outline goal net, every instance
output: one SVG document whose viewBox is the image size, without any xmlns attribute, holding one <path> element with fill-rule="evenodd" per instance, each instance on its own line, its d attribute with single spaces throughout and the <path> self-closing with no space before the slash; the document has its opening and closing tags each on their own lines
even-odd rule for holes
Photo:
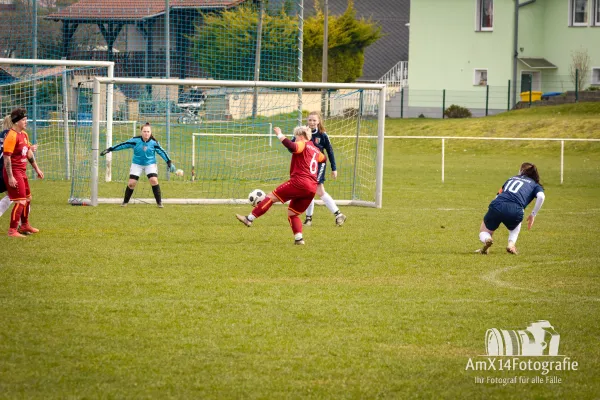
<svg viewBox="0 0 600 400">
<path fill-rule="evenodd" d="M 338 174 L 336 181 L 331 178 L 331 164 L 327 165 L 327 190 L 339 204 L 380 207 L 385 96 L 385 85 L 186 80 L 166 80 L 122 78 L 109 79 L 99 78 L 95 79 L 93 125 L 84 140 L 78 141 L 76 151 L 87 153 L 73 178 L 72 202 L 82 204 L 121 203 L 133 156 L 132 150 L 113 152 L 111 160 L 98 154 L 104 149 L 131 138 L 130 132 L 115 132 L 111 138 L 107 138 L 101 115 L 103 87 L 110 82 L 115 84 L 115 110 L 128 109 L 130 118 L 138 120 L 138 128 L 147 122 L 151 124 L 153 134 L 178 168 L 184 171 L 183 176 L 169 173 L 163 160 L 157 157 L 163 204 L 226 204 L 247 203 L 248 193 L 255 189 L 270 191 L 289 178 L 290 154 L 273 135 L 273 127 L 280 127 L 289 138 L 295 126 L 306 124 L 308 112 L 324 110 L 323 123 L 333 146 Z M 155 203 L 147 177 L 141 176 L 130 203 Z M 140 93 L 151 91 L 153 104 L 139 102 Z M 118 104 L 119 99 L 127 104 Z"/>
<path fill-rule="evenodd" d="M 36 158 L 47 180 L 69 180 L 74 172 L 75 148 L 79 129 L 91 129 L 92 103 L 91 88 L 93 76 L 102 76 L 107 77 L 111 75 L 113 63 L 82 61 L 11 59 L 0 58 L 0 116 L 4 119 L 15 107 L 27 108 L 28 118 L 27 132 L 31 142 L 37 145 Z M 129 121 L 112 122 L 107 125 L 106 116 L 113 114 L 104 112 L 104 118 L 101 123 L 106 131 L 108 126 L 119 129 L 134 129 Z M 30 178 L 36 179 L 34 172 L 29 169 Z M 103 104 L 107 104 L 105 96 Z"/>
</svg>

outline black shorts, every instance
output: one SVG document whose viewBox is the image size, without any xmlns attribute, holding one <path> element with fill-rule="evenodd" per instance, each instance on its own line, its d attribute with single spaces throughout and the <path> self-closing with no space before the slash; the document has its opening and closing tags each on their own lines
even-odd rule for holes
<svg viewBox="0 0 600 400">
<path fill-rule="evenodd" d="M 492 202 L 489 207 L 488 211 L 485 215 L 483 220 L 486 227 L 489 231 L 494 231 L 499 227 L 501 223 L 505 225 L 508 230 L 514 230 L 522 221 L 524 216 L 524 212 L 523 208 L 516 204 L 507 202 L 497 203 Z"/>
<path fill-rule="evenodd" d="M 325 182 L 326 168 L 326 164 L 325 162 L 323 163 L 319 163 L 318 168 L 317 180 L 318 184 L 322 184 Z"/>
</svg>

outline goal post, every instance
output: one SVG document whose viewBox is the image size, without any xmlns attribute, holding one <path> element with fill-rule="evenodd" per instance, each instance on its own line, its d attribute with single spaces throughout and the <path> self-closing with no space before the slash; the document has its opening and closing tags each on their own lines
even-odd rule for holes
<svg viewBox="0 0 600 400">
<path fill-rule="evenodd" d="M 139 127 L 148 120 L 152 124 L 152 133 L 163 146 L 175 164 L 186 172 L 183 177 L 168 174 L 162 160 L 157 157 L 164 204 L 247 204 L 247 195 L 252 189 L 260 188 L 268 192 L 289 178 L 289 152 L 272 138 L 272 128 L 279 125 L 288 137 L 298 124 L 299 114 L 305 119 L 309 111 L 321 111 L 322 91 L 327 90 L 324 125 L 334 149 L 338 173 L 338 180 L 327 179 L 327 188 L 338 204 L 365 206 L 381 208 L 382 202 L 386 86 L 382 84 L 302 82 L 233 81 L 181 79 L 115 78 L 94 77 L 92 96 L 92 127 L 88 158 L 90 162 L 89 192 L 71 194 L 81 204 L 91 205 L 120 203 L 132 156 L 129 150 L 113 154 L 112 181 L 99 178 L 108 165 L 100 153 L 106 146 L 100 139 L 104 134 L 101 122 L 101 96 L 103 85 L 115 84 L 123 93 L 134 93 L 149 88 L 156 104 L 152 108 L 139 105 Z M 148 185 L 144 190 L 145 176 L 141 178 L 130 203 L 155 203 Z M 193 104 L 184 103 L 179 100 L 183 94 L 203 92 L 203 100 Z M 177 86 L 178 90 L 164 90 L 169 86 Z M 331 166 L 328 160 L 326 172 L 331 173 Z"/>
<path fill-rule="evenodd" d="M 37 151 L 37 157 L 43 167 L 47 179 L 70 179 L 72 174 L 73 155 L 72 151 L 75 134 L 80 123 L 77 118 L 80 110 L 76 109 L 79 98 L 79 87 L 86 81 L 91 84 L 91 77 L 98 76 L 114 77 L 114 62 L 101 61 L 9 58 L 0 58 L 0 65 L 5 73 L 0 86 L 0 105 L 2 116 L 15 107 L 24 107 L 28 109 L 30 124 L 28 131 L 33 142 L 40 145 Z M 106 135 L 110 140 L 113 130 L 113 84 L 106 86 Z"/>
</svg>

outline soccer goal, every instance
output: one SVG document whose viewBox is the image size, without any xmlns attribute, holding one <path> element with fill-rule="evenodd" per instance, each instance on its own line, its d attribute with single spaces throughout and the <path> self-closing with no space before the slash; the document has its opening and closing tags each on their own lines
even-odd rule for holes
<svg viewBox="0 0 600 400">
<path fill-rule="evenodd" d="M 128 100 L 130 108 L 136 108 L 140 127 L 148 121 L 152 127 L 152 134 L 169 154 L 176 166 L 184 171 L 183 177 L 169 174 L 163 160 L 157 158 L 164 204 L 246 204 L 248 193 L 258 188 L 268 192 L 289 178 L 290 153 L 273 137 L 273 127 L 280 127 L 289 138 L 294 127 L 306 124 L 308 112 L 325 110 L 322 121 L 333 145 L 338 175 L 336 181 L 331 178 L 331 163 L 327 165 L 327 189 L 339 204 L 381 207 L 385 102 L 385 84 L 347 84 L 198 80 L 123 78 L 110 79 L 99 77 L 94 79 L 92 133 L 89 143 L 79 142 L 78 151 L 87 152 L 88 169 L 81 165 L 83 172 L 73 177 L 72 202 L 79 204 L 121 203 L 132 157 L 131 150 L 114 152 L 111 165 L 99 154 L 104 148 L 127 139 L 114 137 L 110 144 L 106 139 L 101 115 L 103 86 L 113 84 L 123 93 L 137 94 L 139 99 L 152 92 L 153 106 L 144 105 L 132 95 Z M 190 113 L 189 107 L 182 109 L 180 99 L 190 92 L 202 92 L 203 101 L 198 103 L 194 120 L 184 120 L 181 116 Z M 130 203 L 155 203 L 145 177 L 141 177 Z M 111 179 L 102 179 L 108 167 L 112 169 Z M 115 104 L 113 109 L 120 109 L 123 105 Z"/>
<path fill-rule="evenodd" d="M 76 163 L 77 155 L 74 150 L 79 134 L 87 129 L 91 130 L 91 108 L 92 77 L 97 76 L 113 78 L 114 62 L 71 60 L 45 60 L 0 58 L 0 69 L 2 73 L 0 80 L 0 111 L 2 118 L 10 113 L 13 108 L 24 107 L 28 112 L 28 132 L 30 141 L 38 145 L 36 155 L 39 164 L 45 174 L 45 179 L 62 180 L 69 180 L 76 171 L 73 167 Z M 120 125 L 112 121 L 113 85 L 107 85 L 103 103 L 106 107 L 102 123 L 107 136 L 112 135 L 113 127 L 124 128 L 127 124 L 131 130 L 133 125 L 125 121 L 119 121 Z"/>
</svg>

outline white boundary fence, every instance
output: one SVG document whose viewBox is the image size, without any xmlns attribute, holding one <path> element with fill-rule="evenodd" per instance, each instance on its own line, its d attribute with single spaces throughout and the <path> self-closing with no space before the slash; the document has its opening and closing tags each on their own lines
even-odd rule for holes
<svg viewBox="0 0 600 400">
<path fill-rule="evenodd" d="M 6 58 L 0 58 L 0 64 L 19 65 L 52 66 L 77 67 L 102 67 L 107 68 L 107 78 L 114 78 L 114 62 L 102 61 L 66 60 L 50 60 L 28 59 Z M 107 85 L 106 101 L 107 129 L 106 133 L 108 142 L 112 143 L 113 109 L 113 84 Z M 69 123 L 63 125 L 66 163 L 66 179 L 70 179 L 70 146 Z M 62 86 L 63 84 L 63 120 L 69 121 L 68 99 L 67 80 L 63 79 Z M 107 165 L 111 163 L 112 157 L 110 153 L 107 157 Z M 63 71 L 63 77 L 66 78 L 66 71 Z M 111 169 L 107 167 L 107 174 Z M 111 177 L 107 175 L 107 179 Z"/>
<path fill-rule="evenodd" d="M 512 141 L 557 141 L 561 142 L 560 165 L 560 183 L 563 184 L 564 170 L 564 146 L 565 142 L 600 142 L 600 139 L 568 138 L 521 138 L 499 137 L 461 137 L 439 136 L 386 136 L 385 139 L 430 139 L 441 140 L 441 181 L 445 182 L 445 144 L 446 140 L 489 140 Z"/>
</svg>

